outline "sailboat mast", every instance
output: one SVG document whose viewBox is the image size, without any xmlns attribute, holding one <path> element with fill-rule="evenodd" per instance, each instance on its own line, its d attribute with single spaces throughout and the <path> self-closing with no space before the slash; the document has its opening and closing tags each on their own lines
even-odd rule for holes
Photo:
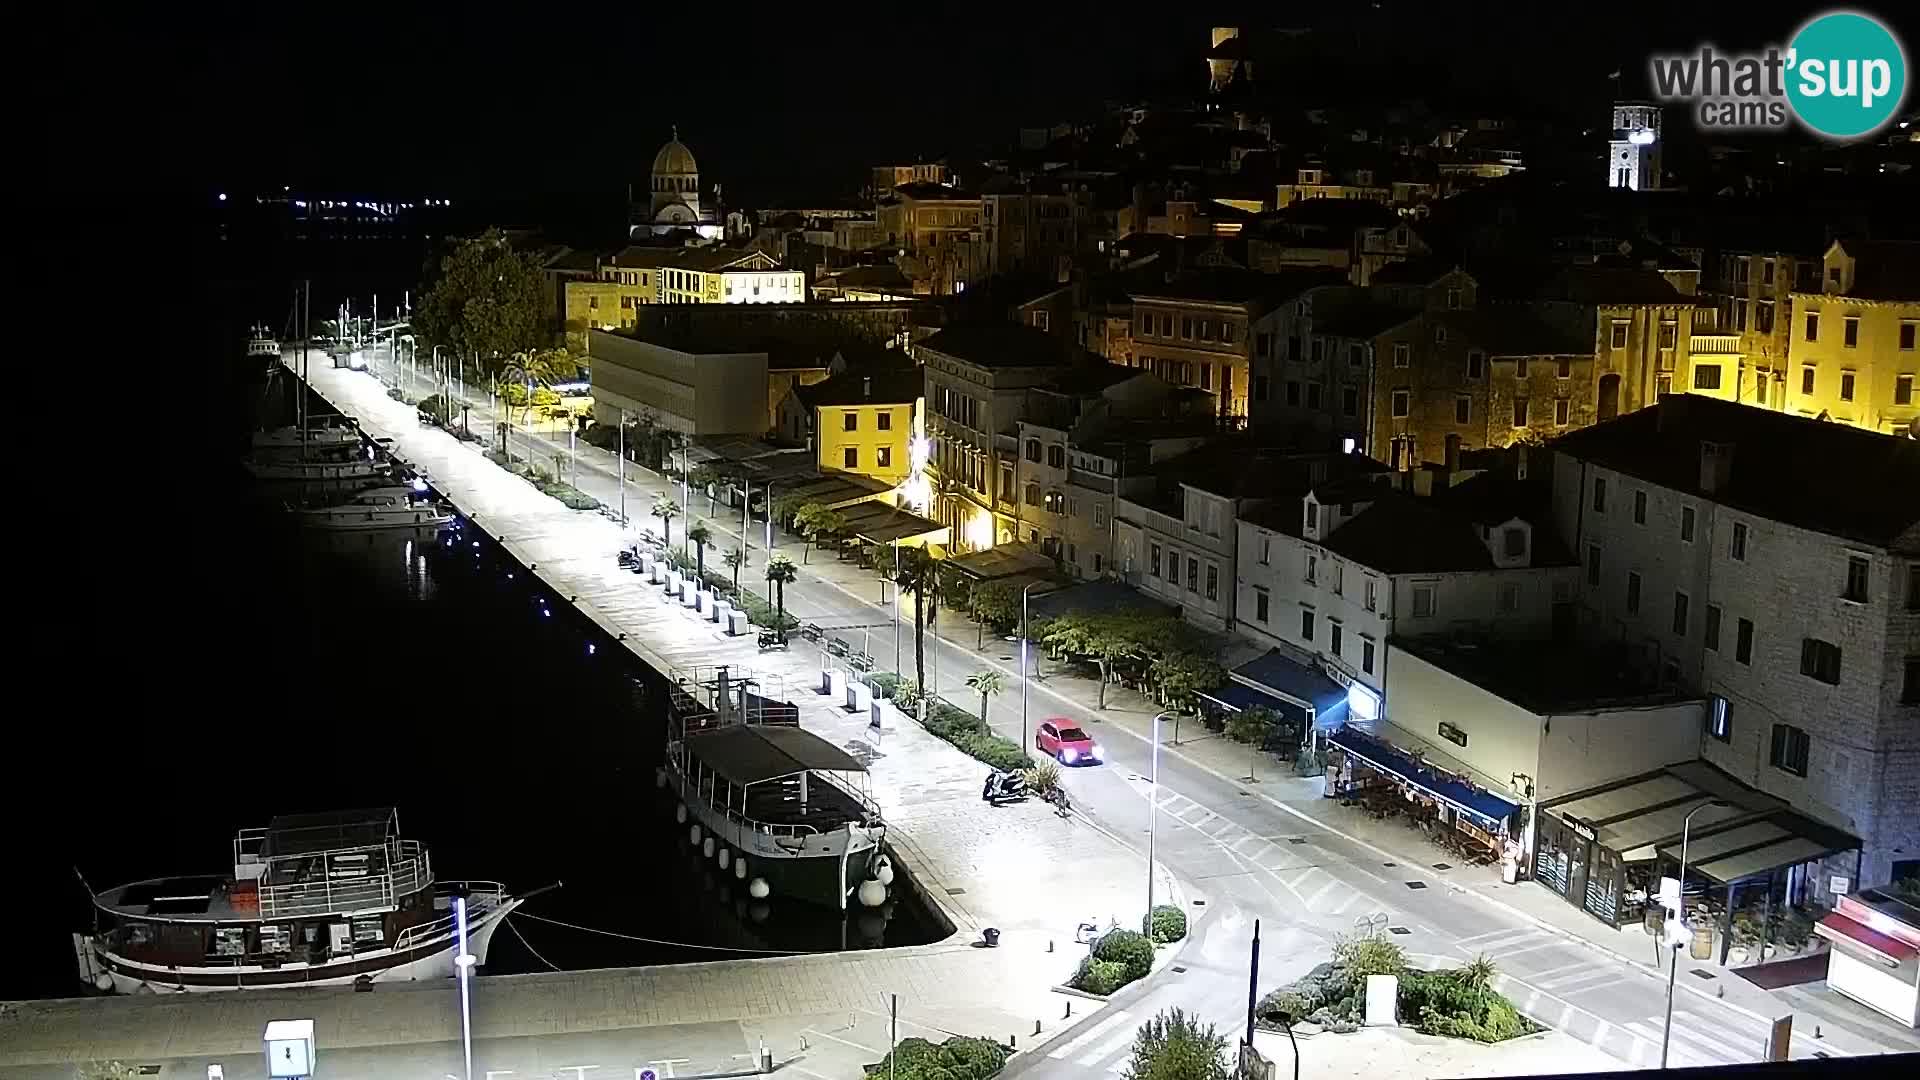
<svg viewBox="0 0 1920 1080">
<path fill-rule="evenodd" d="M 301 459 L 304 463 L 307 458 L 308 427 L 306 413 L 307 401 L 308 355 L 308 345 L 310 334 L 310 280 L 305 280 L 302 286 L 302 332 L 301 336 L 300 377 L 297 381 L 296 392 L 298 396 L 298 413 L 301 435 Z"/>
</svg>

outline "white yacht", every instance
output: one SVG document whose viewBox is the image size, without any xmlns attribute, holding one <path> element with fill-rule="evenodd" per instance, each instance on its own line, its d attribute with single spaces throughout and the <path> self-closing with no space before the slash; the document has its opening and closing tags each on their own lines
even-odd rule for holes
<svg viewBox="0 0 1920 1080">
<path fill-rule="evenodd" d="M 389 528 L 438 527 L 451 521 L 453 515 L 434 503 L 424 482 L 416 480 L 411 486 L 383 485 L 362 490 L 348 501 L 325 506 L 293 508 L 292 512 L 300 525 L 311 528 L 334 530 L 363 530 Z"/>
<path fill-rule="evenodd" d="M 269 333 L 264 325 L 255 324 L 247 348 L 247 357 L 277 361 L 281 355 L 281 347 L 278 341 Z"/>
<path fill-rule="evenodd" d="M 358 447 L 362 441 L 360 432 L 355 428 L 347 426 L 311 427 L 304 431 L 292 425 L 252 433 L 252 445 L 255 450 L 318 451 Z"/>
</svg>

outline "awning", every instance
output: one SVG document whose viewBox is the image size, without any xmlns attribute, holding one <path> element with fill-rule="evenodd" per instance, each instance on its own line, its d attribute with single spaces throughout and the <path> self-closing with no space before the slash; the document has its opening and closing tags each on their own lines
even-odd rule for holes
<svg viewBox="0 0 1920 1080">
<path fill-rule="evenodd" d="M 1408 755 L 1390 745 L 1347 726 L 1328 734 L 1329 741 L 1376 769 L 1397 777 L 1437 799 L 1490 825 L 1500 825 L 1518 810 L 1517 804 L 1421 766 Z"/>
<path fill-rule="evenodd" d="M 1224 709 L 1235 712 L 1256 708 L 1263 708 L 1285 712 L 1285 703 L 1250 687 L 1236 682 L 1212 690 L 1200 692 L 1198 696 Z"/>
<path fill-rule="evenodd" d="M 707 767 L 737 785 L 747 785 L 807 771 L 865 772 L 866 766 L 839 747 L 798 727 L 737 724 L 688 734 L 685 740 L 687 751 Z"/>
<path fill-rule="evenodd" d="M 1282 703 L 1282 710 L 1298 719 L 1311 715 L 1313 726 L 1322 730 L 1333 730 L 1346 722 L 1347 689 L 1316 668 L 1311 667 L 1279 649 L 1272 649 L 1262 656 L 1238 666 L 1229 673 L 1232 680 Z"/>
<path fill-rule="evenodd" d="M 1823 917 L 1814 927 L 1815 934 L 1839 945 L 1845 946 L 1853 953 L 1865 952 L 1867 958 L 1885 967 L 1896 968 L 1919 955 L 1920 950 L 1900 940 L 1881 933 L 1836 912 Z"/>
</svg>

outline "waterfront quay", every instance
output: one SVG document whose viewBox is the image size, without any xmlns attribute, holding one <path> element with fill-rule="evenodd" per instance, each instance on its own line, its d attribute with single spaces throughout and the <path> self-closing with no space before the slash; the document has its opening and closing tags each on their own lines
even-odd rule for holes
<svg viewBox="0 0 1920 1080">
<path fill-rule="evenodd" d="M 943 1038 L 949 1033 L 1017 1040 L 1022 1053 L 1100 1009 L 1100 1003 L 1055 992 L 1085 949 L 1074 944 L 1076 926 L 1137 921 L 1145 903 L 1146 860 L 1087 820 L 1059 817 L 1043 802 L 989 808 L 978 796 L 986 768 L 908 721 L 877 731 L 815 691 L 821 675 L 813 649 L 761 655 L 752 636 L 732 637 L 616 564 L 615 555 L 631 535 L 599 513 L 567 510 L 440 429 L 420 426 L 414 411 L 363 372 L 328 368 L 312 371 L 313 389 L 429 478 L 435 488 L 527 570 L 529 588 L 581 610 L 617 645 L 663 675 L 725 665 L 760 682 L 760 693 L 796 702 L 804 727 L 866 759 L 896 858 L 927 899 L 955 928 L 944 940 L 923 946 L 654 967 L 483 977 L 474 983 L 474 1076 L 619 1076 L 650 1067 L 666 1078 L 755 1070 L 763 1044 L 777 1071 L 814 1080 L 853 1077 L 887 1051 L 890 1009 L 897 994 L 900 1037 Z M 269 1019 L 312 1017 L 326 1073 L 379 1079 L 461 1075 L 458 990 L 450 983 L 377 984 L 371 991 L 284 991 L 78 999 L 9 1003 L 0 1014 L 0 1078 L 71 1076 L 74 1063 L 102 1058 L 159 1067 L 161 1077 L 204 1077 L 209 1063 L 237 1076 L 258 1068 L 261 1033 Z M 589 717 L 573 725 L 547 725 L 534 737 L 591 740 L 602 734 Z M 635 816 L 667 812 L 651 784 L 632 793 Z M 476 763 L 475 798 L 534 797 L 533 793 L 489 790 Z M 1191 896 L 1165 875 L 1155 886 L 1161 898 Z M 700 888 L 663 870 L 661 889 Z M 988 926 L 1002 931 L 997 949 L 977 945 Z M 595 822 L 608 830 L 609 851 L 618 849 L 618 823 Z"/>
</svg>

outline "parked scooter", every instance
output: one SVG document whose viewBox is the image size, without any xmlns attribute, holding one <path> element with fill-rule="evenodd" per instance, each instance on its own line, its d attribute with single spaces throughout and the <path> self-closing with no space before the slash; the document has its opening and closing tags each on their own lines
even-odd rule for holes
<svg viewBox="0 0 1920 1080">
<path fill-rule="evenodd" d="M 1028 797 L 1029 793 L 1022 771 L 1016 770 L 990 772 L 983 787 L 982 798 L 991 805 L 1000 805 L 1004 803 L 1022 801 Z"/>
<path fill-rule="evenodd" d="M 762 630 L 758 636 L 758 646 L 761 651 L 776 650 L 786 651 L 789 647 L 789 643 L 784 634 L 774 630 Z"/>
<path fill-rule="evenodd" d="M 630 548 L 620 550 L 618 554 L 618 565 L 624 569 L 636 569 L 639 565 L 639 557 L 635 550 Z"/>
</svg>

